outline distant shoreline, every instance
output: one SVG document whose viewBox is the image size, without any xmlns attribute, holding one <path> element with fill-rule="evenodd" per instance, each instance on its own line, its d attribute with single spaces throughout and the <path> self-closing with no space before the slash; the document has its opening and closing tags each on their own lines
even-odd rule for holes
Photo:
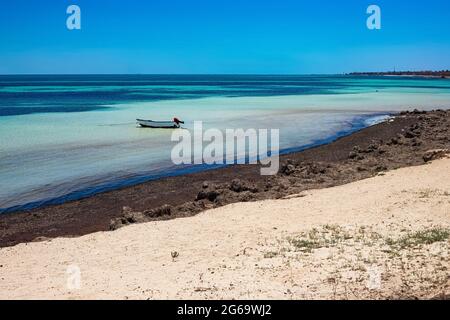
<svg viewBox="0 0 450 320">
<path fill-rule="evenodd" d="M 392 76 L 409 77 L 413 77 L 436 78 L 440 78 L 445 79 L 450 78 L 450 70 L 443 70 L 441 71 L 400 71 L 378 72 L 353 72 L 346 75 L 355 76 Z"/>
</svg>

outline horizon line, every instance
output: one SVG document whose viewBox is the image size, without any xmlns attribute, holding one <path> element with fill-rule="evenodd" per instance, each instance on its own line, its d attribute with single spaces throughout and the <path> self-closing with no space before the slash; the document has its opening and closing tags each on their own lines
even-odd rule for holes
<svg viewBox="0 0 450 320">
<path fill-rule="evenodd" d="M 0 76 L 108 76 L 132 75 L 139 76 L 321 76 L 340 75 L 365 74 L 410 73 L 417 73 L 430 72 L 435 73 L 444 72 L 448 72 L 448 69 L 432 70 L 434 69 L 427 70 L 424 69 L 420 70 L 400 70 L 396 71 L 392 70 L 384 71 L 357 71 L 334 73 L 6 73 L 0 74 Z"/>
<path fill-rule="evenodd" d="M 271 76 L 288 76 L 311 75 L 339 75 L 350 74 L 348 73 L 3 73 L 5 74 L 0 74 L 0 76 L 33 76 L 56 75 L 140 75 L 144 76 L 149 75 L 206 75 L 221 75 L 219 76 L 228 75 L 237 75 L 262 76 L 266 75 Z"/>
</svg>

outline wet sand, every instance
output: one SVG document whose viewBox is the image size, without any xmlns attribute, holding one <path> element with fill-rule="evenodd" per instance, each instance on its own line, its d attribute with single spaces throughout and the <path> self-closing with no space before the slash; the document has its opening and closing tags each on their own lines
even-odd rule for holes
<svg viewBox="0 0 450 320">
<path fill-rule="evenodd" d="M 424 113 L 416 112 L 398 114 L 393 121 L 380 124 L 360 131 L 329 144 L 281 157 L 282 166 L 279 175 L 272 177 L 261 177 L 258 166 L 232 166 L 220 169 L 158 180 L 97 195 L 89 198 L 30 211 L 0 215 L 0 247 L 12 246 L 19 243 L 44 240 L 48 238 L 80 236 L 100 231 L 114 230 L 128 224 L 193 216 L 203 211 L 232 203 L 281 198 L 307 190 L 336 186 L 375 176 L 382 172 L 403 167 L 423 164 L 428 161 L 443 156 L 444 152 L 430 150 L 438 150 L 450 149 L 450 111 L 437 111 Z"/>
</svg>

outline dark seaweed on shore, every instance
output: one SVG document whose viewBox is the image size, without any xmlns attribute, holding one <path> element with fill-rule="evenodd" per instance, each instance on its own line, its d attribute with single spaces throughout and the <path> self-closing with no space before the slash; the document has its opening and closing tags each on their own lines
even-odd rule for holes
<svg viewBox="0 0 450 320">
<path fill-rule="evenodd" d="M 282 164 L 278 175 L 265 179 L 261 177 L 260 181 L 250 181 L 238 178 L 226 183 L 216 183 L 204 181 L 194 201 L 187 202 L 173 207 L 167 204 L 159 208 L 134 213 L 128 206 L 124 210 L 124 216 L 111 220 L 110 229 L 114 230 L 128 224 L 191 215 L 207 209 L 214 208 L 237 202 L 244 202 L 268 199 L 277 199 L 300 193 L 305 190 L 330 187 L 370 177 L 394 169 L 409 165 L 415 165 L 434 160 L 444 156 L 449 152 L 450 144 L 449 127 L 450 123 L 449 118 L 450 112 L 442 111 L 427 112 L 415 110 L 411 113 L 403 112 L 398 115 L 400 119 L 415 119 L 414 123 L 407 125 L 398 133 L 386 140 L 382 139 L 370 139 L 364 143 L 353 146 L 346 159 L 339 161 L 304 161 L 300 159 L 285 159 Z"/>
</svg>

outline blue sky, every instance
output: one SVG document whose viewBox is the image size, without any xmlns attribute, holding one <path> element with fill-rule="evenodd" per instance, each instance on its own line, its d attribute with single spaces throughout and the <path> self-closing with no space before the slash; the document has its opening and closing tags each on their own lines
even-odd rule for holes
<svg viewBox="0 0 450 320">
<path fill-rule="evenodd" d="M 0 74 L 23 73 L 216 73 L 286 74 L 334 73 L 399 69 L 450 69 L 450 0 L 409 1 L 405 0 L 341 0 L 258 0 L 147 0 L 0 0 Z M 82 31 L 69 31 L 66 27 L 66 9 L 71 4 L 79 5 L 82 12 Z M 382 12 L 382 29 L 374 32 L 366 28 L 366 9 L 371 4 L 380 5 Z"/>
</svg>

